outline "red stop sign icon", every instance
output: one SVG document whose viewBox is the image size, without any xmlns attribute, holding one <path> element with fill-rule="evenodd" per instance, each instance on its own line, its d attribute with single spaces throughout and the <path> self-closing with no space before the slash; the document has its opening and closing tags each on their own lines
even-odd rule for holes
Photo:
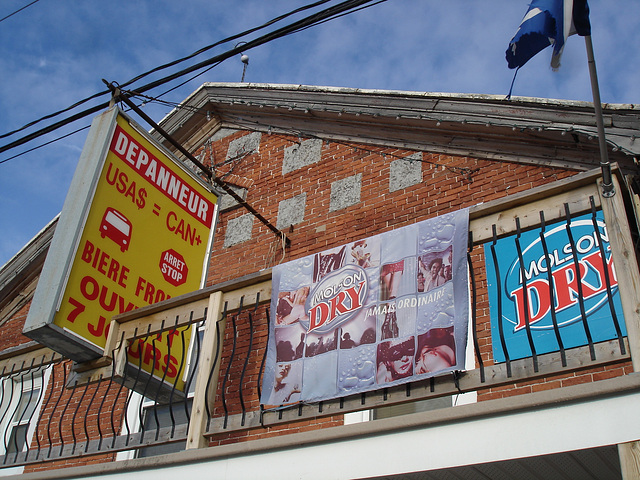
<svg viewBox="0 0 640 480">
<path fill-rule="evenodd" d="M 164 277 L 167 282 L 175 286 L 179 286 L 186 282 L 188 272 L 188 268 L 182 255 L 172 249 L 170 249 L 163 252 L 161 255 L 159 266 Z"/>
</svg>

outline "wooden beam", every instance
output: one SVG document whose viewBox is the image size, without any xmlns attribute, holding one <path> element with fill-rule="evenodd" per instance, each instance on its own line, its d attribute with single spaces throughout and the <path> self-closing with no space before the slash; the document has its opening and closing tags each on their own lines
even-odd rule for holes
<svg viewBox="0 0 640 480">
<path fill-rule="evenodd" d="M 491 213 L 483 217 L 470 220 L 470 229 L 473 233 L 473 239 L 475 243 L 485 243 L 493 238 L 492 227 L 495 223 L 498 237 L 514 234 L 516 230 L 515 217 L 519 218 L 521 227 L 523 230 L 540 225 L 540 211 L 544 212 L 545 222 L 550 223 L 566 218 L 564 203 L 568 204 L 572 214 L 576 214 L 591 210 L 590 197 L 593 196 L 597 207 L 599 203 L 598 191 L 594 185 L 587 185 L 574 190 L 570 190 L 550 196 L 546 192 L 542 191 L 535 197 L 528 196 L 530 203 L 513 207 L 499 212 Z"/>
<path fill-rule="evenodd" d="M 611 248 L 626 327 L 630 351 L 634 372 L 640 372 L 640 273 L 638 269 L 638 264 L 628 222 L 623 196 L 623 191 L 617 178 L 613 176 L 613 182 L 616 193 L 613 197 L 603 197 L 601 188 L 597 189 L 600 195 Z"/>
<path fill-rule="evenodd" d="M 623 480 L 631 480 L 640 478 L 640 441 L 634 441 L 618 445 L 618 450 L 620 462 L 622 477 Z"/>
<path fill-rule="evenodd" d="M 223 338 L 226 316 L 219 319 L 221 311 L 223 294 L 219 291 L 211 294 L 209 298 L 207 319 L 205 326 L 200 361 L 198 365 L 192 411 L 187 437 L 186 449 L 193 449 L 207 447 L 209 442 L 205 436 L 208 420 L 206 404 L 213 405 L 217 388 L 217 382 L 220 366 L 220 355 L 216 357 L 219 343 L 223 343 Z M 214 370 L 210 389 L 206 389 L 209 382 L 209 374 Z M 220 333 L 220 339 L 216 333 L 217 329 Z"/>
</svg>

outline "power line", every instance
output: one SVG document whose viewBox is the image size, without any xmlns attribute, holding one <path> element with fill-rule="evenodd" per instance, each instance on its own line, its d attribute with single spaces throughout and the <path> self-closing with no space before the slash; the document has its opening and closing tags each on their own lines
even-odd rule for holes
<svg viewBox="0 0 640 480">
<path fill-rule="evenodd" d="M 258 38 L 242 44 L 215 56 L 160 79 L 154 81 L 134 90 L 138 93 L 145 93 L 152 89 L 206 67 L 214 66 L 227 59 L 242 52 L 262 45 L 274 40 L 341 16 L 355 9 L 359 9 L 366 4 L 378 4 L 388 0 L 379 0 L 375 3 L 371 0 L 346 0 L 337 5 L 320 11 L 264 35 Z M 33 140 L 39 137 L 87 116 L 99 112 L 108 106 L 109 102 L 104 102 L 73 115 L 0 147 L 0 153 L 4 152 Z M 127 86 L 128 82 L 118 86 Z"/>
<path fill-rule="evenodd" d="M 82 127 L 62 136 L 56 138 L 50 141 L 44 143 L 37 146 L 24 151 L 11 157 L 5 158 L 7 159 L 0 160 L 0 164 L 2 164 L 21 156 L 49 145 L 63 139 L 87 129 L 91 125 L 86 125 Z"/>
<path fill-rule="evenodd" d="M 10 14 L 0 19 L 0 23 L 1 22 L 9 18 L 23 10 L 34 4 L 38 2 L 40 0 L 35 0 L 30 3 L 22 7 Z"/>
<path fill-rule="evenodd" d="M 135 77 L 119 85 L 124 88 L 152 74 L 191 59 L 217 46 L 243 37 L 272 25 L 293 15 L 331 1 L 332 0 L 319 0 L 317 2 L 300 7 L 289 12 L 274 18 L 261 25 L 223 39 L 200 49 L 189 55 L 154 68 Z M 19 128 L 9 132 L 0 135 L 0 138 L 5 138 L 24 130 L 41 122 L 62 114 L 94 99 L 110 93 L 109 90 L 104 90 L 90 96 L 77 102 L 70 106 L 58 111 L 26 124 Z"/>
</svg>

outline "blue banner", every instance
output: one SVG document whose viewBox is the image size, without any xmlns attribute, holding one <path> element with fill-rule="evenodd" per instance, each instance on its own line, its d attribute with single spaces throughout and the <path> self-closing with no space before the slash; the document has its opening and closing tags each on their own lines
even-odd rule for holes
<svg viewBox="0 0 640 480">
<path fill-rule="evenodd" d="M 614 310 L 622 336 L 626 333 L 606 226 L 601 211 L 596 214 L 596 228 L 591 214 L 571 219 L 569 230 L 565 221 L 546 226 L 543 238 L 539 229 L 523 232 L 519 238 L 515 235 L 498 240 L 495 245 L 487 243 L 484 248 L 489 295 L 492 340 L 494 360 L 501 363 L 506 359 L 500 334 L 500 322 L 509 360 L 532 356 L 527 327 L 527 321 L 536 353 L 541 354 L 559 350 L 559 343 L 554 330 L 553 319 L 554 314 L 564 349 L 588 344 L 588 334 L 594 343 L 616 338 L 617 334 L 608 294 L 606 279 L 608 274 Z M 583 310 L 587 321 L 586 329 L 583 320 Z M 604 251 L 604 260 L 600 250 Z"/>
</svg>

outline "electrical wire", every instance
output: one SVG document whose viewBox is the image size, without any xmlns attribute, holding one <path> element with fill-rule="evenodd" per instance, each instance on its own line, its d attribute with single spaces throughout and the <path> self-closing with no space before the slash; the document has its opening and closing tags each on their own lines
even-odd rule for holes
<svg viewBox="0 0 640 480">
<path fill-rule="evenodd" d="M 322 0 L 306 5 L 274 18 L 261 25 L 231 36 L 204 47 L 189 55 L 154 68 L 135 77 L 121 84 L 121 87 L 126 87 L 152 74 L 178 64 L 195 57 L 222 44 L 238 39 L 272 25 L 300 12 L 310 9 L 331 1 L 332 0 Z M 0 134 L 0 138 L 5 138 L 24 130 L 41 122 L 67 112 L 81 105 L 101 96 L 111 93 L 109 90 L 104 90 L 90 96 L 77 102 L 70 106 L 58 111 L 26 124 L 19 128 L 4 134 Z"/>
<path fill-rule="evenodd" d="M 144 93 L 157 87 L 203 68 L 213 66 L 233 56 L 274 40 L 325 22 L 331 19 L 340 17 L 369 3 L 374 3 L 373 0 L 346 0 L 339 4 L 317 12 L 241 45 L 215 56 L 167 76 L 135 89 L 139 93 Z M 5 145 L 0 147 L 0 153 L 4 152 L 33 140 L 75 121 L 100 111 L 108 106 L 108 101 L 82 111 Z M 383 2 L 388 0 L 380 0 L 374 4 Z M 95 94 L 93 98 L 99 95 Z"/>
<path fill-rule="evenodd" d="M 86 125 L 74 131 L 39 145 L 19 153 L 11 157 L 5 158 L 7 159 L 0 160 L 0 164 L 2 164 L 21 156 L 51 144 L 68 137 L 87 129 L 91 126 L 90 125 Z"/>
<path fill-rule="evenodd" d="M 0 22 L 6 20 L 16 14 L 32 5 L 38 2 L 40 0 L 35 0 L 30 3 L 22 7 L 10 14 L 0 19 Z"/>
</svg>

